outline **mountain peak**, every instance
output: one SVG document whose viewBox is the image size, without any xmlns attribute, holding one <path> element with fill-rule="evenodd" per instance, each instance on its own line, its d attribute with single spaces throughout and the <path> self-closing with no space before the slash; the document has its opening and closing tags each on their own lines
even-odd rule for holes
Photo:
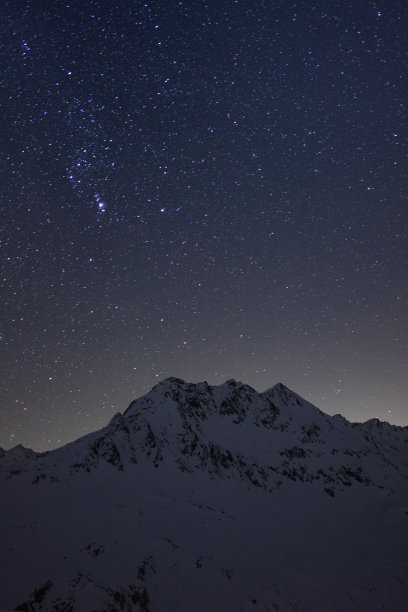
<svg viewBox="0 0 408 612">
<path fill-rule="evenodd" d="M 243 385 L 243 383 L 233 378 L 229 378 L 231 379 L 227 379 L 223 384 L 227 386 L 239 386 Z"/>
<path fill-rule="evenodd" d="M 21 458 L 19 457 L 24 458 L 33 457 L 39 454 L 32 450 L 31 448 L 25 447 L 21 444 L 18 444 L 12 448 L 8 451 L 6 451 L 10 457 L 17 458 L 15 459 Z"/>
<path fill-rule="evenodd" d="M 159 385 L 165 383 L 173 384 L 178 385 L 182 385 L 186 384 L 186 381 L 178 377 L 170 376 L 163 380 L 162 382 L 158 383 Z"/>
<path fill-rule="evenodd" d="M 286 403 L 294 400 L 301 397 L 297 395 L 297 394 L 288 387 L 282 383 L 278 382 L 270 388 L 264 391 L 262 394 L 264 397 L 278 398 Z M 301 398 L 304 402 L 303 398 Z"/>
<path fill-rule="evenodd" d="M 281 382 L 278 382 L 263 392 L 265 394 L 271 393 L 288 394 L 295 393 L 292 391 L 285 385 Z"/>
<path fill-rule="evenodd" d="M 403 427 L 401 426 L 393 425 L 385 421 L 381 421 L 377 418 L 373 418 L 362 423 L 353 423 L 352 427 L 361 431 L 363 431 L 377 438 L 386 439 L 402 442 L 406 445 L 408 442 L 408 426 Z"/>
</svg>

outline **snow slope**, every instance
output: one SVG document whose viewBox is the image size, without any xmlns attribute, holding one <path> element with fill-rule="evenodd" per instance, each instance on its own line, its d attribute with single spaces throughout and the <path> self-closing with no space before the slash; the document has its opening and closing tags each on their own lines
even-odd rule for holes
<svg viewBox="0 0 408 612">
<path fill-rule="evenodd" d="M 214 388 L 205 383 L 189 384 L 173 377 L 164 381 L 112 419 L 106 427 L 52 452 L 39 454 L 22 447 L 0 452 L 1 509 L 0 514 L 0 608 L 8 610 L 147 610 L 161 612 L 265 610 L 346 611 L 404 611 L 408 594 L 408 430 L 375 420 L 353 425 L 340 416 L 330 417 L 280 384 L 261 394 L 234 379 Z"/>
</svg>

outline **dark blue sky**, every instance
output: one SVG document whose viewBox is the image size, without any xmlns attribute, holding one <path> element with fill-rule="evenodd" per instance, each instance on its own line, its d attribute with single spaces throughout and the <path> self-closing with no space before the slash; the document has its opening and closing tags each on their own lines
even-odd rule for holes
<svg viewBox="0 0 408 612">
<path fill-rule="evenodd" d="M 1 28 L 2 81 L 1 242 L 1 446 L 8 448 L 20 442 L 35 449 L 52 448 L 100 426 L 160 380 L 170 375 L 218 384 L 233 376 L 262 391 L 280 380 L 330 414 L 340 412 L 353 421 L 375 417 L 402 425 L 408 424 L 407 201 L 407 54 L 408 8 L 404 2 L 291 2 L 241 0 L 172 2 L 14 0 L 5 3 Z"/>
</svg>

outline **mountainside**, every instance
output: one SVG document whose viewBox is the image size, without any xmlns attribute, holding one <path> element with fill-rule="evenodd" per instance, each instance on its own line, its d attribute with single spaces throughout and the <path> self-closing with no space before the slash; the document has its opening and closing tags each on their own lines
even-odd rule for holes
<svg viewBox="0 0 408 612">
<path fill-rule="evenodd" d="M 403 610 L 408 594 L 408 427 L 397 427 L 375 420 L 353 425 L 338 415 L 330 417 L 279 383 L 262 394 L 234 379 L 214 388 L 205 383 L 189 384 L 172 377 L 155 386 L 150 393 L 131 403 L 123 415 L 118 413 L 105 428 L 49 453 L 36 453 L 20 446 L 0 453 L 0 480 L 1 492 L 0 531 L 1 547 L 0 608 L 26 610 L 148 610 L 152 611 L 321 610 Z"/>
</svg>

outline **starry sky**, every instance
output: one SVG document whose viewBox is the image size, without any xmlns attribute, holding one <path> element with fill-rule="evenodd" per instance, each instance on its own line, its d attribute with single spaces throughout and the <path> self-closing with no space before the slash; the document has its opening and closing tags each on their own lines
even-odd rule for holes
<svg viewBox="0 0 408 612">
<path fill-rule="evenodd" d="M 9 448 L 20 443 L 38 450 L 51 449 L 105 425 L 111 417 L 168 375 L 217 385 L 232 377 L 263 391 L 279 380 L 330 414 L 340 413 L 354 422 L 375 417 L 408 426 L 407 141 L 408 8 L 406 1 L 162 0 L 143 1 L 123 0 L 5 0 L 0 31 L 1 79 L 1 332 L 0 447 Z"/>
</svg>

